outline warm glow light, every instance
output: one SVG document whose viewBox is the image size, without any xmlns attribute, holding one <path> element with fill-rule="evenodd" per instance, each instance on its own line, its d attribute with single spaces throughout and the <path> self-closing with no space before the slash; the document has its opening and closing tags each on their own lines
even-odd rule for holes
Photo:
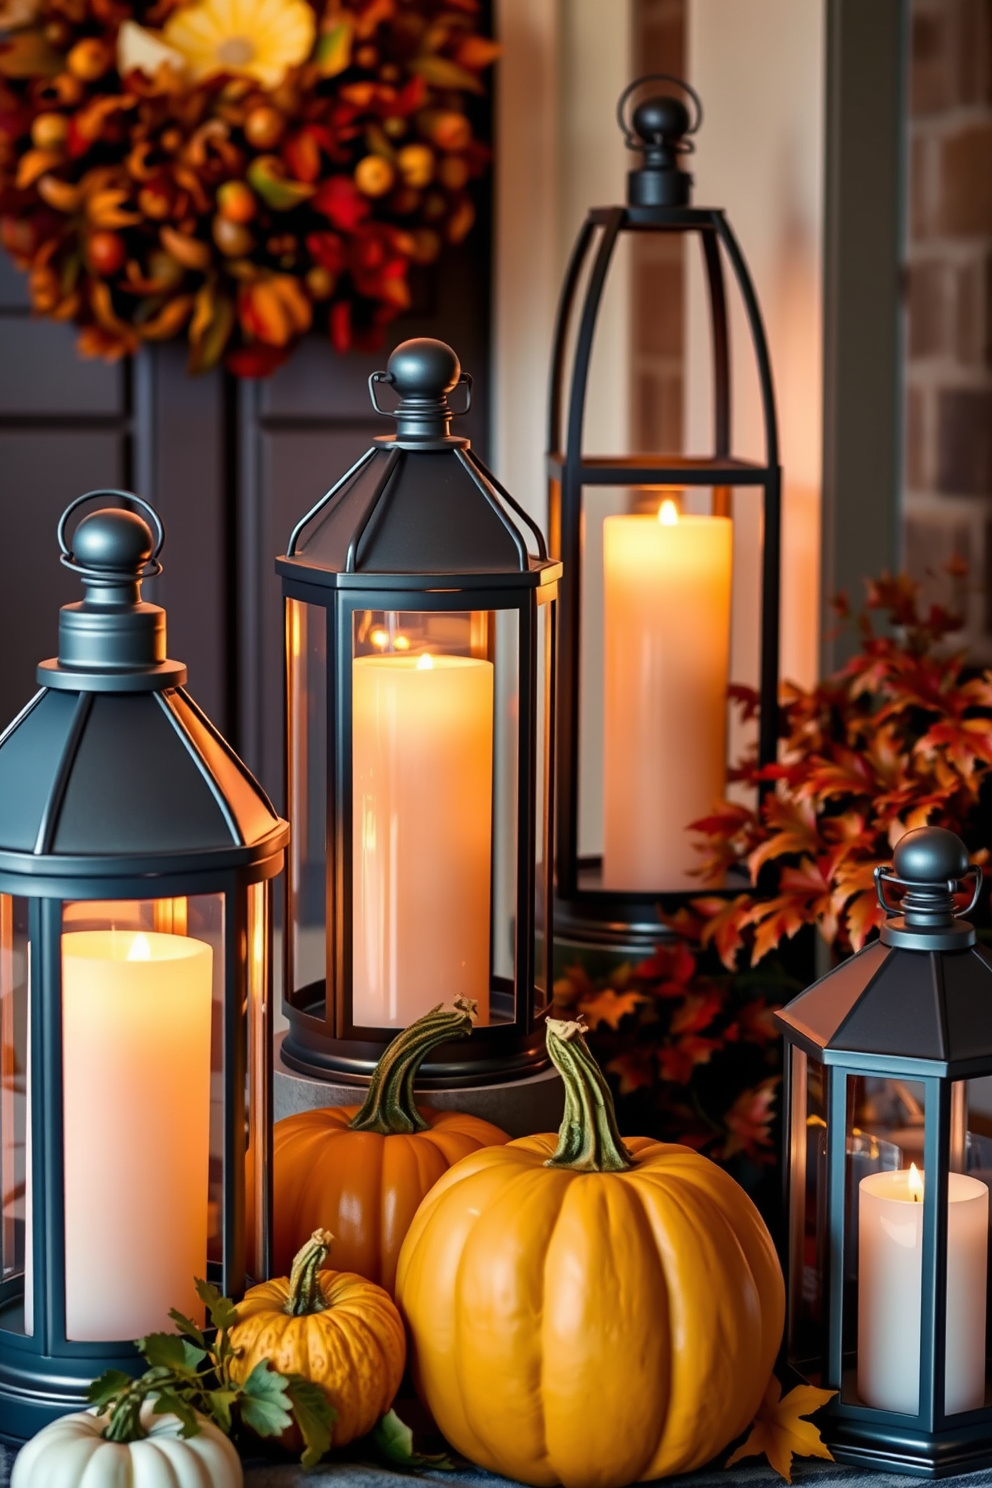
<svg viewBox="0 0 992 1488">
<path fill-rule="evenodd" d="M 662 525 L 673 526 L 677 524 L 679 515 L 677 506 L 674 500 L 670 498 L 667 498 L 662 501 L 658 514 L 659 521 Z"/>
<path fill-rule="evenodd" d="M 374 628 L 370 635 L 370 639 L 373 645 L 380 649 L 385 649 L 388 644 L 389 639 L 388 632 L 382 628 Z"/>
<path fill-rule="evenodd" d="M 421 670 L 431 670 L 434 666 L 433 658 L 429 653 L 425 653 L 418 658 L 416 665 L 416 669 Z"/>
<path fill-rule="evenodd" d="M 400 634 L 395 637 L 394 644 L 395 651 L 405 651 L 409 650 L 410 644 L 409 638 L 404 635 Z"/>
<path fill-rule="evenodd" d="M 911 1163 L 908 1180 L 908 1188 L 915 1202 L 920 1202 L 924 1189 L 924 1183 L 915 1163 Z"/>
<path fill-rule="evenodd" d="M 145 933 L 138 932 L 134 937 L 125 959 L 130 962 L 137 961 L 148 961 L 152 960 L 151 946 Z"/>
</svg>

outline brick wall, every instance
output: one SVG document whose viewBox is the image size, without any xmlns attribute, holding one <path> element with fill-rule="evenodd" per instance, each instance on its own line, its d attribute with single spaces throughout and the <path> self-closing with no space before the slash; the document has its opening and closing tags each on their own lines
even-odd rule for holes
<svg viewBox="0 0 992 1488">
<path fill-rule="evenodd" d="M 927 595 L 947 601 L 952 591 L 939 569 L 954 553 L 966 559 L 971 571 L 967 594 L 967 639 L 977 659 L 992 660 L 992 0 L 912 0 L 909 117 L 909 202 L 907 276 L 904 549 L 906 568 L 925 583 Z"/>
</svg>

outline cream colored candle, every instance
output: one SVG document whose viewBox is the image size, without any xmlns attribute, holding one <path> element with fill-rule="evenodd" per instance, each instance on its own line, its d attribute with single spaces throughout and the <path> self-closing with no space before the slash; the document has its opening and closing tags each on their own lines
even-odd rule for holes
<svg viewBox="0 0 992 1488">
<path fill-rule="evenodd" d="M 169 1326 L 168 1309 L 177 1308 L 202 1321 L 203 1310 L 195 1294 L 194 1277 L 206 1274 L 209 1149 L 212 947 L 198 939 L 154 932 L 100 930 L 65 933 L 62 938 L 65 1182 L 66 1332 L 75 1341 L 132 1339 Z"/>
<path fill-rule="evenodd" d="M 867 1406 L 915 1415 L 919 1407 L 923 1232 L 923 1182 L 914 1165 L 908 1170 L 872 1174 L 860 1182 L 859 1229 L 858 1395 Z M 952 1172 L 948 1178 L 947 1284 L 945 1411 L 952 1414 L 981 1407 L 985 1398 L 986 1293 L 989 1195 L 986 1185 L 967 1175 Z"/>
<path fill-rule="evenodd" d="M 733 523 L 726 517 L 681 516 L 669 499 L 657 515 L 611 516 L 604 521 L 604 825 L 603 886 L 614 891 L 655 891 L 699 886 L 689 873 L 701 863 L 687 824 L 710 813 L 725 787 Z"/>
<path fill-rule="evenodd" d="M 480 1024 L 488 1022 L 490 963 L 490 905 L 494 704 L 492 664 L 485 660 L 425 654 L 419 657 L 390 655 L 355 658 L 353 666 L 353 889 L 354 916 L 353 1015 L 356 1025 L 379 1027 L 403 1027 L 441 1001 L 460 995 L 477 999 Z"/>
</svg>

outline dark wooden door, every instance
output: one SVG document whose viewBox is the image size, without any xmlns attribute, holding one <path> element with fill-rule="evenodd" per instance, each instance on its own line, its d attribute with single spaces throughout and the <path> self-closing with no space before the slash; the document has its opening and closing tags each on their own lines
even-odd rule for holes
<svg viewBox="0 0 992 1488">
<path fill-rule="evenodd" d="M 148 596 L 169 609 L 169 653 L 188 662 L 191 690 L 282 804 L 282 615 L 273 558 L 284 550 L 292 527 L 386 425 L 371 410 L 366 384 L 370 372 L 384 365 L 390 346 L 411 335 L 435 335 L 452 343 L 475 380 L 475 398 L 465 428 L 485 457 L 488 432 L 490 321 L 490 258 L 487 226 L 481 221 L 473 234 L 416 283 L 413 310 L 390 329 L 390 339 L 380 353 L 338 356 L 322 338 L 310 337 L 271 381 L 238 383 L 221 372 L 191 380 L 182 345 L 162 345 L 116 367 L 78 360 L 72 328 L 31 318 L 22 276 L 0 257 L 0 728 L 31 697 L 37 660 L 55 653 L 58 607 L 79 594 L 76 582 L 59 563 L 55 535 L 59 515 L 74 495 L 101 486 L 132 488 L 156 504 L 168 530 L 162 577 L 148 586 Z"/>
</svg>

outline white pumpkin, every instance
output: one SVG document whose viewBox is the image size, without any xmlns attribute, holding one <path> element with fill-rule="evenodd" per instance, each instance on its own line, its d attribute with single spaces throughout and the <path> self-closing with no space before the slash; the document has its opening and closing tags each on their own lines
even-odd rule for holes
<svg viewBox="0 0 992 1488">
<path fill-rule="evenodd" d="M 181 1423 L 173 1414 L 154 1415 L 153 1402 L 146 1402 L 141 1411 L 141 1423 L 148 1436 L 128 1444 L 109 1442 L 101 1435 L 109 1419 L 90 1412 L 68 1415 L 42 1429 L 17 1455 L 9 1488 L 79 1488 L 85 1480 L 85 1488 L 215 1488 L 243 1488 L 243 1474 L 237 1450 L 218 1427 L 202 1418 L 200 1434 L 185 1440 L 180 1437 Z"/>
</svg>

